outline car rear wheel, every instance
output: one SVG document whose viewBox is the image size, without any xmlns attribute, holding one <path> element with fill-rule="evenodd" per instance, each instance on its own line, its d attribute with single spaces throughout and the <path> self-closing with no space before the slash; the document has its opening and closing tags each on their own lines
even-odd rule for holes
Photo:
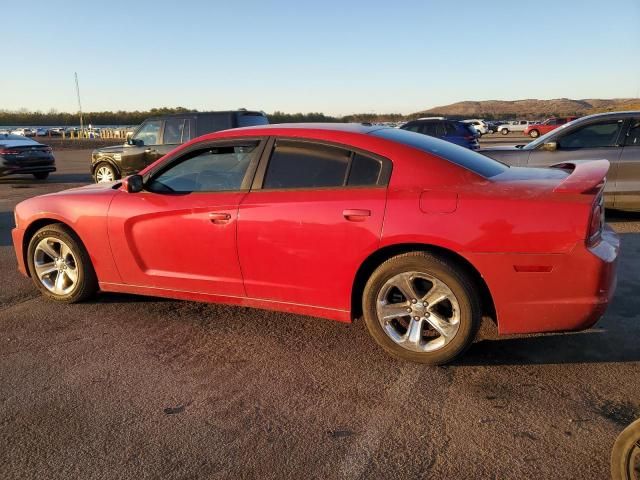
<svg viewBox="0 0 640 480">
<path fill-rule="evenodd" d="M 52 224 L 39 229 L 30 240 L 28 250 L 28 264 L 31 277 L 37 288 L 48 298 L 65 303 L 74 303 L 87 299 L 97 291 L 98 285 L 96 276 L 88 254 L 78 237 L 69 229 L 60 224 Z"/>
<path fill-rule="evenodd" d="M 44 180 L 48 178 L 49 174 L 49 172 L 39 172 L 37 173 L 33 173 L 33 175 L 36 179 L 40 180 Z"/>
<path fill-rule="evenodd" d="M 539 131 L 534 129 L 529 132 L 530 137 L 532 138 L 536 138 L 540 135 Z"/>
<path fill-rule="evenodd" d="M 508 129 L 504 128 L 499 131 L 503 134 L 501 135 L 508 135 L 509 131 Z"/>
<path fill-rule="evenodd" d="M 117 180 L 118 176 L 115 168 L 108 163 L 99 163 L 95 170 L 94 177 L 96 183 L 100 183 L 111 182 Z"/>
<path fill-rule="evenodd" d="M 412 252 L 391 258 L 378 267 L 367 282 L 363 296 L 364 320 L 370 334 L 381 347 L 393 356 L 405 360 L 434 365 L 444 364 L 459 356 L 472 343 L 480 324 L 481 310 L 471 282 L 460 268 L 454 263 L 424 252 Z"/>
<path fill-rule="evenodd" d="M 637 420 L 625 428 L 615 441 L 611 456 L 611 479 L 629 479 L 640 478 L 640 420 Z"/>
</svg>

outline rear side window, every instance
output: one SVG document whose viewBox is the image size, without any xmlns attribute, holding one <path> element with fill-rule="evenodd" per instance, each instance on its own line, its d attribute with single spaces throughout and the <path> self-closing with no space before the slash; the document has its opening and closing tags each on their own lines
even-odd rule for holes
<svg viewBox="0 0 640 480">
<path fill-rule="evenodd" d="M 436 139 L 399 129 L 387 128 L 382 128 L 371 132 L 371 135 L 379 137 L 405 145 L 442 158 L 474 172 L 486 178 L 492 177 L 501 173 L 510 168 L 497 161 L 468 149 L 446 141 Z"/>
<path fill-rule="evenodd" d="M 382 164 L 379 160 L 356 153 L 354 153 L 348 178 L 347 185 L 352 186 L 357 186 L 376 185 L 378 181 L 382 168 Z"/>
<path fill-rule="evenodd" d="M 350 158 L 350 152 L 341 148 L 323 145 L 283 140 L 276 143 L 267 167 L 263 188 L 268 189 L 337 187 L 344 185 Z"/>
<path fill-rule="evenodd" d="M 633 119 L 631 123 L 630 129 L 627 135 L 625 142 L 625 146 L 640 146 L 640 119 Z"/>
</svg>

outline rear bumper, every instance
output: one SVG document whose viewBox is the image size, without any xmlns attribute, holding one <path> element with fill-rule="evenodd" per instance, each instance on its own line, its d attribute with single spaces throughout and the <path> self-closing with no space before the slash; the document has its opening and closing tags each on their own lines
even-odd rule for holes
<svg viewBox="0 0 640 480">
<path fill-rule="evenodd" d="M 577 244 L 570 253 L 545 255 L 507 254 L 485 254 L 473 256 L 470 260 L 480 269 L 491 292 L 496 309 L 499 333 L 504 334 L 550 332 L 580 330 L 591 327 L 602 317 L 615 292 L 617 263 L 619 252 L 619 237 L 610 227 L 605 226 L 601 241 L 596 247 L 588 248 L 583 244 Z M 550 271 L 530 271 L 542 269 L 550 268 Z"/>
<path fill-rule="evenodd" d="M 23 250 L 23 242 L 25 231 L 17 228 L 12 229 L 12 237 L 14 248 L 16 254 L 18 269 L 23 275 L 28 276 L 26 266 L 24 260 L 25 256 Z"/>
<path fill-rule="evenodd" d="M 6 175 L 21 174 L 43 173 L 48 172 L 55 172 L 56 170 L 55 163 L 49 163 L 51 164 L 33 165 L 7 164 L 0 165 L 0 176 Z"/>
</svg>

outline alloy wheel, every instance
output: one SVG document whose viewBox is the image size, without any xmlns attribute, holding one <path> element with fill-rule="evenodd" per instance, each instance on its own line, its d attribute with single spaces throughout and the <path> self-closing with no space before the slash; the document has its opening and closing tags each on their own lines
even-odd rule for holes
<svg viewBox="0 0 640 480">
<path fill-rule="evenodd" d="M 387 336 L 398 345 L 408 350 L 416 352 L 433 352 L 446 346 L 457 334 L 460 324 L 460 309 L 458 301 L 451 289 L 442 281 L 427 273 L 413 271 L 401 273 L 387 280 L 378 293 L 376 307 L 378 320 Z"/>
<path fill-rule="evenodd" d="M 74 289 L 78 280 L 78 272 L 77 263 L 75 255 L 69 246 L 60 239 L 52 237 L 46 237 L 39 241 L 34 250 L 33 259 L 36 276 L 43 286 L 53 294 L 62 296 L 71 293 Z"/>
<path fill-rule="evenodd" d="M 96 171 L 96 179 L 97 183 L 110 182 L 115 181 L 115 176 L 113 171 L 110 167 L 106 166 L 100 166 Z"/>
</svg>

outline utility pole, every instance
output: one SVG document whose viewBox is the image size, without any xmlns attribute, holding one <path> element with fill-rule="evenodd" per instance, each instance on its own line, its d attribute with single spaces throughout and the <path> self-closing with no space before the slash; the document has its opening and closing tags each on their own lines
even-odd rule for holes
<svg viewBox="0 0 640 480">
<path fill-rule="evenodd" d="M 76 91 L 78 104 L 79 111 L 80 125 L 80 133 L 82 136 L 84 130 L 83 125 L 83 118 L 81 102 L 80 95 L 78 77 L 77 72 L 74 72 L 75 78 Z"/>
</svg>

